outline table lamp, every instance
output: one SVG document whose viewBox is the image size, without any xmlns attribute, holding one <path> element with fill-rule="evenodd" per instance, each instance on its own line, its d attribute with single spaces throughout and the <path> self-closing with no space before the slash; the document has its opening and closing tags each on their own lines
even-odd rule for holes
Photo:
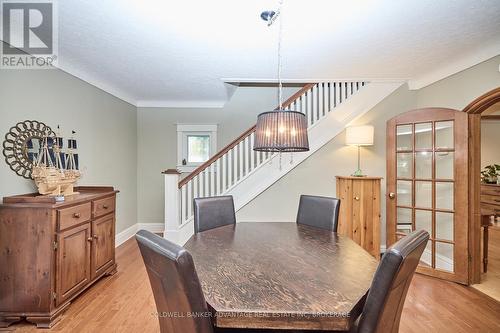
<svg viewBox="0 0 500 333">
<path fill-rule="evenodd" d="M 358 154 L 357 169 L 351 176 L 362 177 L 364 176 L 360 168 L 360 146 L 372 146 L 374 142 L 374 127 L 370 125 L 364 125 L 362 126 L 350 126 L 346 128 L 346 145 L 352 145 L 357 146 L 358 150 Z"/>
</svg>

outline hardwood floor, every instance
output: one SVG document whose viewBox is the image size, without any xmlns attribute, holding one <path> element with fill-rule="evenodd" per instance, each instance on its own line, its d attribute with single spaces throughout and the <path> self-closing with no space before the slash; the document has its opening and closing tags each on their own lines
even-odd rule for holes
<svg viewBox="0 0 500 333">
<path fill-rule="evenodd" d="M 160 332 L 157 320 L 152 314 L 155 310 L 155 306 L 146 272 L 135 240 L 131 239 L 117 249 L 118 273 L 100 281 L 87 292 L 73 302 L 60 321 L 51 330 L 37 330 L 34 326 L 27 323 L 16 324 L 4 330 L 17 333 L 26 332 L 132 332 Z M 500 303 L 471 288 L 417 274 L 412 282 L 403 312 L 400 328 L 401 333 L 439 332 L 444 333 L 500 332 Z"/>
<path fill-rule="evenodd" d="M 489 239 L 488 244 L 489 248 L 488 255 L 488 272 L 482 274 L 480 284 L 473 285 L 473 287 L 490 296 L 500 301 L 500 222 L 496 222 L 496 223 L 489 227 Z"/>
</svg>

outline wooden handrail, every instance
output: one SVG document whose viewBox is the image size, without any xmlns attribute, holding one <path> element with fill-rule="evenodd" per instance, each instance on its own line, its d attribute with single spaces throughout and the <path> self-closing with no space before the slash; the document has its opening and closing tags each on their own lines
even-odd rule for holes
<svg viewBox="0 0 500 333">
<path fill-rule="evenodd" d="M 238 137 L 226 146 L 216 154 L 197 168 L 187 176 L 179 182 L 178 187 L 179 189 L 203 171 L 218 159 L 220 158 L 230 150 L 236 146 L 248 136 L 256 130 L 256 124 L 243 133 Z M 317 83 L 307 83 L 298 91 L 286 100 L 283 104 L 283 108 L 287 108 L 289 106 L 299 97 L 314 86 Z M 279 105 L 276 109 L 275 110 L 279 109 Z"/>
</svg>

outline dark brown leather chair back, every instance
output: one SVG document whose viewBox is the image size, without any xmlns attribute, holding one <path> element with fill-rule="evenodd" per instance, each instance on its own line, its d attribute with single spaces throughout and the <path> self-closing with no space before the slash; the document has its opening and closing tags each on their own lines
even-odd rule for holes
<svg viewBox="0 0 500 333">
<path fill-rule="evenodd" d="M 194 231 L 197 233 L 226 225 L 235 224 L 236 222 L 233 196 L 220 196 L 218 197 L 195 198 L 193 201 L 194 207 Z"/>
<path fill-rule="evenodd" d="M 419 230 L 412 233 L 398 241 L 390 248 L 386 252 L 382 258 L 376 272 L 361 315 L 357 331 L 359 333 L 398 333 L 401 314 L 408 289 L 417 266 L 429 238 L 429 233 L 423 230 Z"/>
<path fill-rule="evenodd" d="M 209 314 L 207 306 L 191 255 L 185 249 L 150 232 L 142 230 L 135 235 L 147 270 L 159 316 L 160 329 L 161 333 L 174 332 L 213 333 L 212 323 L 209 316 L 188 316 L 189 313 Z M 169 313 L 178 315 L 168 315 Z"/>
<path fill-rule="evenodd" d="M 300 199 L 298 212 L 296 222 L 299 224 L 304 224 L 332 231 L 333 232 L 337 232 L 340 203 L 339 199 L 327 197 L 306 195 L 301 195 Z"/>
</svg>

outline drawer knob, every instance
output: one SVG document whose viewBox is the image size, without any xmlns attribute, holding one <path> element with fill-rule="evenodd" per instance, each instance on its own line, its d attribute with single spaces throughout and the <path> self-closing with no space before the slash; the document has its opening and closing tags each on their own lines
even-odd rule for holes
<svg viewBox="0 0 500 333">
<path fill-rule="evenodd" d="M 394 192 L 390 192 L 389 194 L 389 198 L 392 199 L 394 199 L 396 195 L 395 194 Z"/>
<path fill-rule="evenodd" d="M 98 238 L 98 236 L 94 234 L 93 237 L 93 238 L 97 240 Z"/>
<path fill-rule="evenodd" d="M 103 209 L 108 209 L 108 205 L 103 205 Z"/>
<path fill-rule="evenodd" d="M 73 216 L 75 218 L 80 218 L 81 217 L 80 213 L 74 213 Z"/>
<path fill-rule="evenodd" d="M 355 196 L 354 199 L 358 201 L 360 200 L 360 197 L 359 196 Z"/>
<path fill-rule="evenodd" d="M 87 240 L 88 242 L 92 242 L 93 238 L 92 237 L 88 237 Z"/>
</svg>

